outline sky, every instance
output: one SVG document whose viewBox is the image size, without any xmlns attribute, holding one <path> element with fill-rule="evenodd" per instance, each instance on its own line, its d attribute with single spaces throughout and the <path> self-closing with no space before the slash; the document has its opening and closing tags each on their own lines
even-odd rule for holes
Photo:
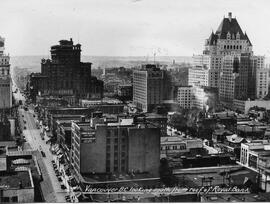
<svg viewBox="0 0 270 204">
<path fill-rule="evenodd" d="M 0 25 L 0 36 L 6 37 L 6 52 L 12 56 L 25 55 L 49 55 L 50 46 L 57 44 L 59 40 L 73 38 L 73 42 L 82 44 L 82 54 L 97 56 L 153 56 L 154 54 L 162 56 L 189 56 L 202 53 L 205 41 L 212 31 L 216 31 L 224 16 L 228 16 L 228 12 L 232 12 L 233 17 L 236 17 L 243 31 L 246 31 L 253 45 L 254 54 L 270 56 L 270 27 L 268 22 L 270 18 L 270 0 L 264 0 L 144 0 L 22 0 L 1 0 Z"/>
</svg>

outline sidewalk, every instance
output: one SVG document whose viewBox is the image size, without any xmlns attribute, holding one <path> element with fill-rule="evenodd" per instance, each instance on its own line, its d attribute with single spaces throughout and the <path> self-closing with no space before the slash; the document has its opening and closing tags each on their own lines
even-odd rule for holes
<svg viewBox="0 0 270 204">
<path fill-rule="evenodd" d="M 61 176 L 63 184 L 67 187 L 67 192 L 71 199 L 71 202 L 79 202 L 75 194 L 76 194 L 76 192 L 73 191 L 72 187 L 70 186 L 68 182 L 69 178 L 66 174 L 65 171 L 64 165 L 59 163 L 57 156 L 58 155 L 53 155 L 53 158 L 57 165 L 59 173 L 60 172 L 61 172 Z M 79 193 L 78 191 L 77 194 L 78 193 Z"/>
<path fill-rule="evenodd" d="M 55 192 L 54 192 L 50 177 L 49 176 L 45 165 L 42 159 L 42 157 L 40 153 L 38 152 L 36 153 L 37 159 L 37 161 L 39 166 L 42 173 L 43 181 L 40 182 L 40 184 L 45 202 L 53 203 L 57 202 L 57 200 Z"/>
</svg>

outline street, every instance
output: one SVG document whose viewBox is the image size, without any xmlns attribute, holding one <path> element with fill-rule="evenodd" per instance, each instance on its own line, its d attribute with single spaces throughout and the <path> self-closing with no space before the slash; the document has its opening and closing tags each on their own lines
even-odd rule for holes
<svg viewBox="0 0 270 204">
<path fill-rule="evenodd" d="M 57 178 L 52 165 L 51 161 L 53 160 L 53 156 L 49 149 L 50 145 L 44 142 L 49 139 L 45 135 L 45 140 L 41 140 L 40 134 L 41 130 L 37 128 L 36 123 L 36 118 L 32 116 L 34 115 L 34 111 L 30 106 L 28 111 L 25 111 L 22 106 L 18 108 L 19 116 L 18 120 L 23 130 L 23 134 L 25 137 L 26 143 L 30 145 L 25 145 L 25 147 L 30 146 L 32 150 L 37 150 L 40 158 L 38 162 L 42 171 L 43 179 L 41 183 L 42 192 L 44 193 L 45 202 L 66 202 L 65 197 L 67 194 L 67 190 L 61 189 L 60 183 Z M 25 99 L 22 95 L 18 89 L 18 92 L 13 94 L 16 100 L 22 100 L 24 105 Z M 45 153 L 46 157 L 42 157 L 39 151 L 41 150 Z M 46 195 L 48 196 L 46 201 Z"/>
</svg>

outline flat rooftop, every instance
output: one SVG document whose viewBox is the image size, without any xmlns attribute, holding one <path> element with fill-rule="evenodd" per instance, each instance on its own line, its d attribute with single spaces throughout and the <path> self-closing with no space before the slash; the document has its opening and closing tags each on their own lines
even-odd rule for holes
<svg viewBox="0 0 270 204">
<path fill-rule="evenodd" d="M 32 178 L 30 172 L 31 171 L 16 171 L 12 172 L 0 172 L 0 186 L 7 186 L 8 189 L 12 189 L 29 188 L 34 187 L 33 184 Z"/>
<path fill-rule="evenodd" d="M 123 174 L 115 173 L 114 174 L 110 176 L 107 174 L 82 174 L 83 179 L 87 182 L 94 182 L 92 183 L 99 182 L 104 182 L 119 181 L 117 182 L 125 181 L 143 179 L 152 179 L 154 178 L 152 174 L 146 173 L 139 173 L 127 174 L 121 173 Z"/>
<path fill-rule="evenodd" d="M 228 178 L 228 174 L 230 177 L 230 181 L 231 185 L 243 185 L 246 179 L 247 178 L 251 180 L 252 182 L 256 182 L 256 177 L 257 173 L 245 168 L 234 169 L 229 167 L 225 167 L 222 169 L 218 169 L 210 168 L 206 171 L 205 172 L 202 170 L 198 172 L 194 172 L 179 174 L 178 178 L 184 177 L 189 180 L 193 182 L 196 186 L 201 186 L 202 184 L 202 180 L 204 180 L 211 179 L 212 183 L 213 186 L 225 184 L 229 184 L 229 180 L 226 177 Z"/>
</svg>

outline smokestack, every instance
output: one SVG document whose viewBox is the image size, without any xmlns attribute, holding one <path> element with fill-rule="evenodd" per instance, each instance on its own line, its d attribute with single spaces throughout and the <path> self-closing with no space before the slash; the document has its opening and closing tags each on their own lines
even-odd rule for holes
<svg viewBox="0 0 270 204">
<path fill-rule="evenodd" d="M 228 14 L 229 21 L 231 22 L 232 17 L 232 13 L 230 11 Z"/>
</svg>

